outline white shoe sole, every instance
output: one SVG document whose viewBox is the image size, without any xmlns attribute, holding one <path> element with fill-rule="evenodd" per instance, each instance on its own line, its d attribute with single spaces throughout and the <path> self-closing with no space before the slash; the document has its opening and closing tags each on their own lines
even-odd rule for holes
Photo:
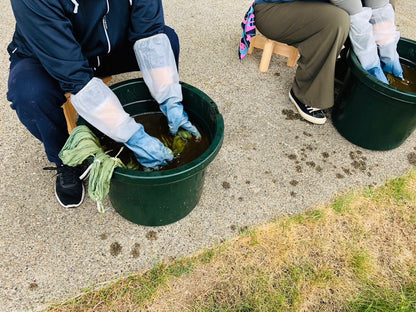
<svg viewBox="0 0 416 312">
<path fill-rule="evenodd" d="M 327 119 L 326 118 L 315 118 L 305 113 L 301 110 L 289 91 L 289 97 L 290 101 L 294 104 L 300 115 L 306 120 L 312 123 L 321 125 L 325 123 Z"/>
<path fill-rule="evenodd" d="M 55 188 L 55 194 L 56 198 L 62 207 L 63 206 L 65 208 L 75 208 L 81 205 L 84 199 L 85 195 L 85 187 L 86 186 L 82 185 L 82 196 L 79 203 L 66 205 L 62 203 L 57 194 Z"/>
</svg>

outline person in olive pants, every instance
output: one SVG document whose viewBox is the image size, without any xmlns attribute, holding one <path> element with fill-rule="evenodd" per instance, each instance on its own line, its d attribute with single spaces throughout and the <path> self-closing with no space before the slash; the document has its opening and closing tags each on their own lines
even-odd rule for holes
<svg viewBox="0 0 416 312">
<path fill-rule="evenodd" d="M 313 123 L 320 124 L 325 123 L 326 118 L 322 110 L 332 107 L 334 103 L 334 92 L 335 62 L 348 36 L 350 25 L 349 15 L 343 10 L 329 3 L 300 1 L 280 2 L 265 2 L 257 4 L 257 0 L 255 6 L 255 20 L 257 29 L 268 38 L 294 46 L 299 49 L 300 56 L 294 80 L 288 97 L 295 105 L 302 117 Z"/>
<path fill-rule="evenodd" d="M 346 9 L 333 4 L 348 5 L 349 1 L 338 0 L 324 1 L 270 0 L 255 0 L 254 12 L 255 16 L 255 24 L 258 31 L 270 39 L 285 43 L 298 48 L 300 55 L 296 72 L 292 86 L 289 93 L 289 97 L 303 118 L 315 124 L 323 124 L 326 120 L 323 110 L 330 108 L 334 105 L 334 85 L 335 71 L 337 59 L 349 35 L 351 23 L 350 17 Z M 390 1 L 394 8 L 396 1 Z"/>
</svg>

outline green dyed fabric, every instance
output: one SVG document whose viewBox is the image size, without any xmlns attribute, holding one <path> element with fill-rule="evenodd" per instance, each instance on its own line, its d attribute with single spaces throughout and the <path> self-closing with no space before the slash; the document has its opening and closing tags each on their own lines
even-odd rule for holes
<svg viewBox="0 0 416 312">
<path fill-rule="evenodd" d="M 83 161 L 90 157 L 91 161 L 90 165 L 81 177 L 82 179 L 89 174 L 89 180 L 88 193 L 91 199 L 97 202 L 97 208 L 100 212 L 104 212 L 103 202 L 108 195 L 110 187 L 110 182 L 113 172 L 116 167 L 125 167 L 119 158 L 115 157 L 110 157 L 101 147 L 99 140 L 91 130 L 85 125 L 75 127 L 59 154 L 59 156 L 65 165 L 72 166 L 77 166 L 83 163 Z"/>
</svg>

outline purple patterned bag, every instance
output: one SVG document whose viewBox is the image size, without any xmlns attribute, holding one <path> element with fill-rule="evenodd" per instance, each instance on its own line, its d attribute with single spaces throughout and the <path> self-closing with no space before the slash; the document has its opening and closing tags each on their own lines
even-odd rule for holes
<svg viewBox="0 0 416 312">
<path fill-rule="evenodd" d="M 239 59 L 241 60 L 246 56 L 249 49 L 251 40 L 256 34 L 255 23 L 254 6 L 254 2 L 253 2 L 248 11 L 247 11 L 241 24 L 242 29 L 243 29 L 239 45 L 238 56 L 239 54 Z"/>
</svg>

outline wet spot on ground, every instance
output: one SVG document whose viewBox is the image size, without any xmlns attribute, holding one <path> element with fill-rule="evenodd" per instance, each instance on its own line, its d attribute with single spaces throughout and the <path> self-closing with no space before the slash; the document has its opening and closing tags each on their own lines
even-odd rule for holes
<svg viewBox="0 0 416 312">
<path fill-rule="evenodd" d="M 283 109 L 282 112 L 282 114 L 286 116 L 285 120 L 299 120 L 301 118 L 300 114 L 290 109 Z"/>
<path fill-rule="evenodd" d="M 367 169 L 366 164 L 364 161 L 361 160 L 357 161 L 359 160 L 355 160 L 350 164 L 354 167 L 353 168 L 363 171 L 365 171 Z"/>
<path fill-rule="evenodd" d="M 240 233 L 244 233 L 248 231 L 248 226 L 241 226 L 240 228 L 239 226 L 239 231 Z"/>
<path fill-rule="evenodd" d="M 346 168 L 341 167 L 343 168 L 341 168 L 345 174 L 350 175 L 351 175 L 351 173 L 350 169 Z"/>
<path fill-rule="evenodd" d="M 140 245 L 139 243 L 135 243 L 132 248 L 130 253 L 133 258 L 138 258 L 140 254 Z"/>
<path fill-rule="evenodd" d="M 290 183 L 292 186 L 296 186 L 299 182 L 296 180 L 291 180 Z"/>
<path fill-rule="evenodd" d="M 117 256 L 121 253 L 122 247 L 118 242 L 113 242 L 110 246 L 110 254 L 115 257 L 116 256 Z"/>
<path fill-rule="evenodd" d="M 408 160 L 410 164 L 415 165 L 416 163 L 416 153 L 412 152 L 408 154 L 407 157 Z"/>
<path fill-rule="evenodd" d="M 38 288 L 39 287 L 37 283 L 35 282 L 33 282 L 29 284 L 29 288 L 30 290 L 34 290 Z"/>
<path fill-rule="evenodd" d="M 230 187 L 230 183 L 225 181 L 222 183 L 222 187 L 225 189 L 229 189 Z"/>
<path fill-rule="evenodd" d="M 312 151 L 318 149 L 310 144 L 306 144 L 308 145 L 305 145 L 306 149 L 310 151 Z"/>
<path fill-rule="evenodd" d="M 353 160 L 351 164 L 353 168 L 357 169 L 358 170 L 363 171 L 367 170 L 367 165 L 366 160 L 368 159 L 364 156 L 363 156 L 361 151 L 358 150 L 354 152 L 352 150 L 349 154 L 349 155 L 352 161 Z"/>
<path fill-rule="evenodd" d="M 154 231 L 150 231 L 146 234 L 146 238 L 152 241 L 158 240 L 157 239 L 157 233 Z"/>
<path fill-rule="evenodd" d="M 292 160 L 293 160 L 297 159 L 297 155 L 295 154 L 291 154 L 287 155 L 288 158 Z"/>
<path fill-rule="evenodd" d="M 307 165 L 313 168 L 316 166 L 315 162 L 311 161 L 305 163 L 307 164 Z"/>
</svg>

